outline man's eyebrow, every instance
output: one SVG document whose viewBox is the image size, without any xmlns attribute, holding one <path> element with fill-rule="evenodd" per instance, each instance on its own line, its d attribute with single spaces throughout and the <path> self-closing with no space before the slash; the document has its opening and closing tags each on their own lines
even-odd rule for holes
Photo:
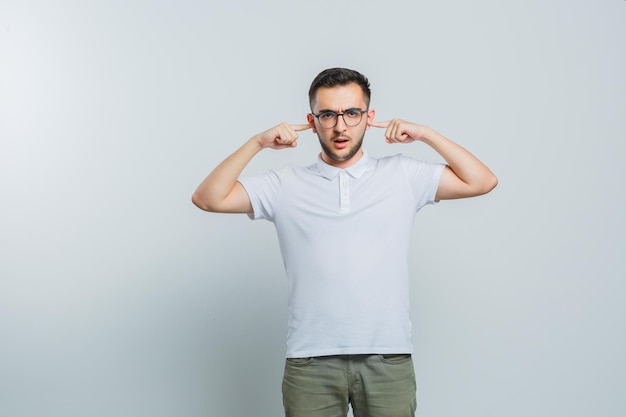
<svg viewBox="0 0 626 417">
<path fill-rule="evenodd" d="M 346 112 L 352 110 L 362 111 L 361 110 L 359 107 L 350 107 L 345 109 L 341 112 Z M 335 110 L 327 109 L 322 109 L 318 111 L 318 114 L 328 112 L 337 113 Z"/>
</svg>

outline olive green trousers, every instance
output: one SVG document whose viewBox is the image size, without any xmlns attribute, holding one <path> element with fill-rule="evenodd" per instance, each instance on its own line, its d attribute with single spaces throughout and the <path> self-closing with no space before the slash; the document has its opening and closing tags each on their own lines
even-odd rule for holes
<svg viewBox="0 0 626 417">
<path fill-rule="evenodd" d="M 416 385 L 412 357 L 408 354 L 386 355 L 344 355 L 301 358 L 287 358 L 282 385 L 284 409 L 286 417 L 347 417 L 349 404 L 352 408 L 354 417 L 413 417 L 416 409 Z"/>
</svg>

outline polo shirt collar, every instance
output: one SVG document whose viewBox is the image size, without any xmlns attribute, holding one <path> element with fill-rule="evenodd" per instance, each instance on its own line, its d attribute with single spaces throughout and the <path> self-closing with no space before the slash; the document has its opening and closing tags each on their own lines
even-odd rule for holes
<svg viewBox="0 0 626 417">
<path fill-rule="evenodd" d="M 358 178 L 366 172 L 372 160 L 365 149 L 363 149 L 363 155 L 355 164 L 345 169 L 338 168 L 330 165 L 323 161 L 320 153 L 317 158 L 317 168 L 322 176 L 330 180 L 334 178 L 342 171 L 344 171 L 354 178 Z"/>
</svg>

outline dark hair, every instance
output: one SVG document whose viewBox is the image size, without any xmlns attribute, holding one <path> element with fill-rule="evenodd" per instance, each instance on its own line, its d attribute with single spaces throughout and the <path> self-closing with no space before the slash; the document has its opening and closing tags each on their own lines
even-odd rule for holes
<svg viewBox="0 0 626 417">
<path fill-rule="evenodd" d="M 366 77 L 357 71 L 344 68 L 331 68 L 325 70 L 318 74 L 312 82 L 309 91 L 309 103 L 312 106 L 317 90 L 322 87 L 327 87 L 344 86 L 351 83 L 355 83 L 359 85 L 363 92 L 366 104 L 369 108 L 371 93 L 369 81 Z"/>
</svg>

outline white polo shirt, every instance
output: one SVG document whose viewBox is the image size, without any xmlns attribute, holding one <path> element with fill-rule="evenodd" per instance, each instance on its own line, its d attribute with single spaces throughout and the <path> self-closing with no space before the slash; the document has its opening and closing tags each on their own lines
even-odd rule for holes
<svg viewBox="0 0 626 417">
<path fill-rule="evenodd" d="M 351 167 L 342 170 L 327 164 L 318 156 L 317 163 L 306 167 L 288 167 L 239 180 L 248 193 L 254 212 L 250 218 L 269 220 L 275 224 L 288 280 L 288 313 L 287 358 L 345 354 L 412 353 L 411 324 L 409 313 L 409 248 L 414 216 L 424 205 L 433 203 L 444 165 L 422 162 L 400 155 L 376 159 L 366 153 Z"/>
</svg>

